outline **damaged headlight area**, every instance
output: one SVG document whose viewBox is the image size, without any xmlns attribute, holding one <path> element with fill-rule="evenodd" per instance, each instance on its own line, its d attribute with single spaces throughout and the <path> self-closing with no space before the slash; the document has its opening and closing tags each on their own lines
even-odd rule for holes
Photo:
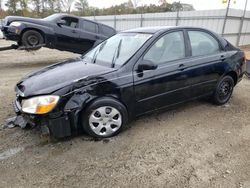
<svg viewBox="0 0 250 188">
<path fill-rule="evenodd" d="M 59 100 L 60 97 L 58 96 L 52 95 L 48 95 L 46 96 L 41 96 L 35 97 L 28 99 L 22 101 L 22 111 L 26 113 L 33 114 L 45 114 L 53 110 L 57 104 Z"/>
<path fill-rule="evenodd" d="M 20 22 L 15 22 L 15 21 L 11 23 L 10 26 L 18 27 L 22 25 L 21 24 Z"/>
</svg>

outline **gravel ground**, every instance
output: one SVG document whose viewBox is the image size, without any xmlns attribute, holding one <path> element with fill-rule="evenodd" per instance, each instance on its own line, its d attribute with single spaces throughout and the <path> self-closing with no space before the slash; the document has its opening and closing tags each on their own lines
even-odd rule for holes
<svg viewBox="0 0 250 188">
<path fill-rule="evenodd" d="M 113 138 L 97 141 L 82 135 L 65 140 L 54 142 L 49 142 L 42 138 L 36 130 L 23 130 L 19 128 L 7 129 L 0 129 L 0 187 L 135 187 L 223 187 L 228 188 L 241 187 L 250 188 L 250 115 L 250 80 L 244 78 L 242 82 L 236 86 L 233 96 L 229 103 L 223 106 L 215 106 L 205 101 L 197 101 L 184 104 L 172 110 L 140 118 L 132 123 L 130 128 Z M 49 64 L 54 63 L 66 58 L 75 57 L 75 54 L 45 49 L 32 53 L 17 51 L 0 52 L 0 124 L 4 124 L 5 119 L 13 116 L 12 102 L 15 96 L 13 89 L 15 84 L 23 75 Z M 7 43 L 0 40 L 0 45 Z"/>
</svg>

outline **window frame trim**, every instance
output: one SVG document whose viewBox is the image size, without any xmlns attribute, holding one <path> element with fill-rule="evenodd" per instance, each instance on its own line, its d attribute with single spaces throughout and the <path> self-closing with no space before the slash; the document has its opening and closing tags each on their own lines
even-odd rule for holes
<svg viewBox="0 0 250 188">
<path fill-rule="evenodd" d="M 212 54 L 199 55 L 193 56 L 192 53 L 192 49 L 191 42 L 188 32 L 191 31 L 196 31 L 205 33 L 209 35 L 216 40 L 219 46 L 219 50 L 220 50 L 218 53 L 218 54 L 225 51 L 225 50 L 222 45 L 218 38 L 211 32 L 207 30 L 198 28 L 192 28 L 190 29 L 185 29 L 185 33 L 187 34 L 185 34 L 187 38 L 187 43 L 189 50 L 189 56 L 190 58 L 203 57 L 211 55 L 214 55 Z"/>
</svg>

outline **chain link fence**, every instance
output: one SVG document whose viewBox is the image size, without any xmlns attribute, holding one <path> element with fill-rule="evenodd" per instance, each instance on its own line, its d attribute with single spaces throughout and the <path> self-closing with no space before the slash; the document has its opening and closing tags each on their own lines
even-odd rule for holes
<svg viewBox="0 0 250 188">
<path fill-rule="evenodd" d="M 211 30 L 219 34 L 220 34 L 233 44 L 238 46 L 250 44 L 250 11 L 246 11 L 244 15 L 244 10 L 229 9 L 227 16 L 226 13 L 226 8 L 221 10 L 215 10 L 193 11 L 174 12 L 158 13 L 137 14 L 123 15 L 95 16 L 87 17 L 84 17 L 88 19 L 94 20 L 112 27 L 119 31 L 140 27 L 157 26 L 188 26 L 203 27 Z M 3 20 L 0 20 L 0 27 L 1 25 Z M 0 31 L 0 38 L 2 38 L 2 34 Z"/>
<path fill-rule="evenodd" d="M 250 11 L 246 11 L 245 15 L 243 10 L 230 9 L 226 17 L 226 8 L 221 10 L 215 10 L 193 11 L 174 12 L 158 13 L 137 14 L 123 15 L 97 16 L 85 17 L 85 18 L 97 21 L 115 28 L 116 30 L 120 31 L 134 28 L 138 27 L 159 26 L 188 26 L 203 27 L 211 30 L 223 36 L 233 44 L 238 46 L 242 45 L 246 45 L 250 44 Z"/>
</svg>

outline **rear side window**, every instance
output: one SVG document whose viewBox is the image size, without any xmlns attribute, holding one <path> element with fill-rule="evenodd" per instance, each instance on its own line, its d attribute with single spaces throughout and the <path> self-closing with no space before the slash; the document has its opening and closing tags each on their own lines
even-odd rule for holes
<svg viewBox="0 0 250 188">
<path fill-rule="evenodd" d="M 98 25 L 95 23 L 88 21 L 83 21 L 83 29 L 89 32 L 96 33 L 98 33 Z"/>
<path fill-rule="evenodd" d="M 112 28 L 101 25 L 102 30 L 102 34 L 106 36 L 112 36 L 116 33 L 115 32 Z"/>
<path fill-rule="evenodd" d="M 199 31 L 188 31 L 188 33 L 191 45 L 192 52 L 192 56 L 198 56 L 207 55 L 219 52 L 220 50 L 219 44 L 217 40 L 212 36 L 209 34 L 205 32 Z"/>
</svg>

